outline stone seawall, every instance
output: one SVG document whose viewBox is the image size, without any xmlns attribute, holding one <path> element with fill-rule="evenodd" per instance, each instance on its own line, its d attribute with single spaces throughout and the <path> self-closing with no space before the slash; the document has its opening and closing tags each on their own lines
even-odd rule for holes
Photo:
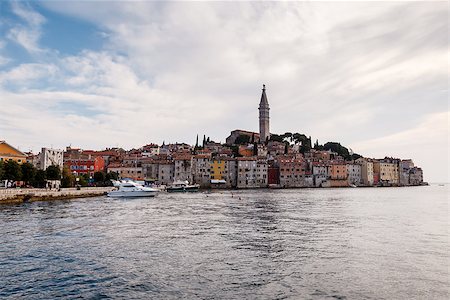
<svg viewBox="0 0 450 300">
<path fill-rule="evenodd" d="M 0 189 L 0 204 L 7 204 L 29 202 L 37 201 L 56 200 L 79 198 L 100 196 L 105 194 L 113 189 L 113 187 L 86 187 L 79 190 L 75 188 L 67 188 L 59 190 L 33 189 Z"/>
</svg>

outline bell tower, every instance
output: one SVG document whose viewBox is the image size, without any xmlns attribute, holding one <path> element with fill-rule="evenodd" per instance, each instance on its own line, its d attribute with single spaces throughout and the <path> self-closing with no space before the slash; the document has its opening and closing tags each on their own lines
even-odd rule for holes
<svg viewBox="0 0 450 300">
<path fill-rule="evenodd" d="M 259 127 L 260 139 L 260 143 L 264 143 L 270 136 L 269 121 L 269 106 L 267 98 L 266 93 L 265 85 L 263 85 L 262 93 L 260 102 L 259 107 Z"/>
</svg>

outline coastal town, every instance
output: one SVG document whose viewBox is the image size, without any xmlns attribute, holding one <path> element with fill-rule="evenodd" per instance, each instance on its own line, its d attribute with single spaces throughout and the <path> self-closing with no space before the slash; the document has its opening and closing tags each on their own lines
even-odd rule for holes
<svg viewBox="0 0 450 300">
<path fill-rule="evenodd" d="M 38 154 L 23 152 L 4 141 L 0 141 L 0 177 L 3 187 L 18 187 L 22 186 L 57 187 L 92 186 L 106 183 L 111 179 L 120 179 L 127 178 L 149 184 L 168 186 L 180 181 L 197 184 L 202 188 L 225 188 L 229 189 L 268 188 L 357 187 L 388 186 L 412 186 L 423 185 L 423 171 L 409 159 L 388 157 L 380 158 L 369 158 L 358 154 L 336 142 L 329 142 L 322 145 L 317 141 L 313 144 L 310 137 L 300 133 L 270 134 L 269 104 L 265 86 L 263 86 L 259 107 L 259 133 L 238 129 L 232 131 L 224 143 L 215 142 L 205 135 L 201 138 L 197 134 L 195 146 L 184 143 L 156 144 L 150 143 L 137 149 L 126 150 L 117 147 L 100 150 L 81 149 L 69 146 L 64 150 L 43 147 Z M 25 173 L 31 168 L 35 168 L 31 175 Z M 52 176 L 52 168 L 56 170 Z"/>
</svg>

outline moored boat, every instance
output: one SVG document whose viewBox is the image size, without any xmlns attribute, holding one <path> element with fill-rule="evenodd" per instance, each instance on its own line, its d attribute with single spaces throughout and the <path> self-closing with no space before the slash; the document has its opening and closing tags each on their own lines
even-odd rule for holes
<svg viewBox="0 0 450 300">
<path fill-rule="evenodd" d="M 197 184 L 189 184 L 189 182 L 187 181 L 175 181 L 172 185 L 166 188 L 167 192 L 196 192 L 199 190 L 200 186 Z"/>
<path fill-rule="evenodd" d="M 110 191 L 107 195 L 109 197 L 154 197 L 158 194 L 159 190 L 154 188 L 149 187 L 145 187 L 133 181 L 117 181 L 113 183 L 116 188 L 117 186 L 117 190 Z"/>
</svg>

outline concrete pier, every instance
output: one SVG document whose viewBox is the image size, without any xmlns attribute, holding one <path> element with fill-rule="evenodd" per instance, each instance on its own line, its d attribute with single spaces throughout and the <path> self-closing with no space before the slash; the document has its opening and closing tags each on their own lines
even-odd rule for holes
<svg viewBox="0 0 450 300">
<path fill-rule="evenodd" d="M 60 190 L 32 189 L 0 189 L 0 204 L 10 204 L 28 202 L 38 201 L 57 200 L 79 198 L 100 196 L 114 189 L 113 187 L 83 187 L 78 190 L 75 188 L 64 188 Z"/>
</svg>

